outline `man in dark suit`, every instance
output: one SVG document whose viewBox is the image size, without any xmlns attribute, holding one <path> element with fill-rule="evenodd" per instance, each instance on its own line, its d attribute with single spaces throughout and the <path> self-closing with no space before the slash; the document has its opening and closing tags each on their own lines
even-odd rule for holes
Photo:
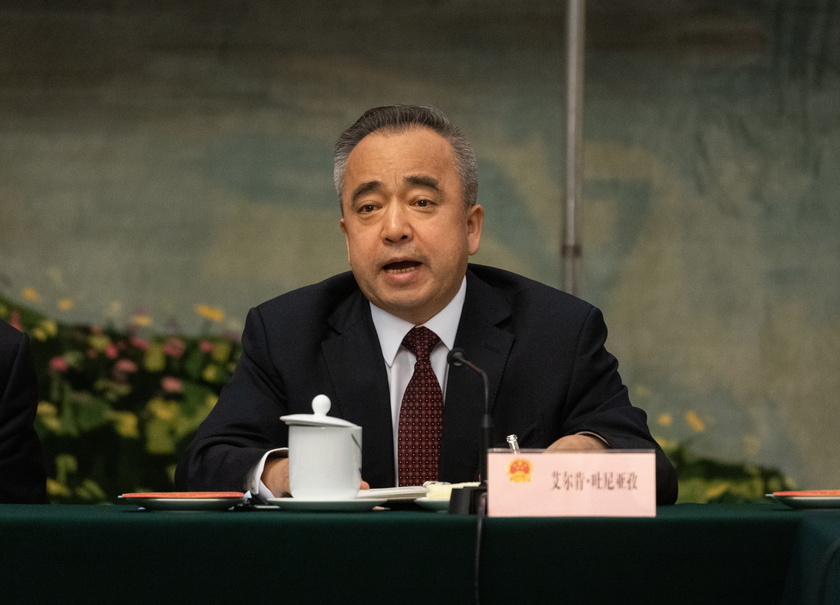
<svg viewBox="0 0 840 605">
<path fill-rule="evenodd" d="M 0 320 L 0 503 L 47 503 L 46 476 L 44 469 L 40 442 L 34 428 L 34 422 L 38 402 L 36 377 L 27 335 Z"/>
<path fill-rule="evenodd" d="M 285 414 L 310 413 L 312 397 L 323 392 L 333 401 L 330 413 L 363 426 L 363 477 L 371 487 L 394 486 L 406 460 L 402 422 L 420 356 L 402 339 L 418 325 L 431 330 L 434 345 L 427 360 L 439 385 L 437 398 L 442 398 L 432 452 L 432 479 L 455 482 L 476 480 L 479 468 L 481 418 L 485 404 L 481 378 L 465 369 L 448 368 L 445 355 L 456 346 L 488 374 L 496 445 L 504 444 L 504 435 L 517 433 L 521 447 L 578 450 L 617 448 L 655 449 L 657 458 L 657 501 L 662 505 L 676 500 L 676 472 L 647 430 L 645 413 L 631 406 L 614 358 L 605 350 L 606 328 L 600 312 L 589 304 L 550 287 L 498 269 L 468 264 L 468 257 L 478 252 L 483 222 L 483 208 L 477 204 L 476 158 L 464 136 L 437 109 L 395 105 L 368 111 L 340 137 L 335 149 L 335 179 L 342 209 L 341 225 L 352 271 L 279 297 L 250 310 L 243 335 L 243 356 L 231 380 L 179 464 L 175 482 L 184 490 L 247 490 L 264 497 L 288 492 L 287 428 L 278 418 Z"/>
</svg>

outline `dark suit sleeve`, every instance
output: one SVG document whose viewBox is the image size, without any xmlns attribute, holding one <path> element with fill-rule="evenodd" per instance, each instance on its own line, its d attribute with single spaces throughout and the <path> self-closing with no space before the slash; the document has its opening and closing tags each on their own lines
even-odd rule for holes
<svg viewBox="0 0 840 605">
<path fill-rule="evenodd" d="M 612 449 L 654 449 L 656 454 L 657 504 L 672 504 L 677 498 L 677 477 L 675 469 L 651 435 L 647 426 L 647 419 L 644 411 L 630 404 L 627 388 L 622 382 L 618 370 L 618 362 L 605 348 L 607 329 L 601 313 L 597 308 L 592 307 L 583 324 L 579 334 L 567 401 L 571 404 L 563 432 L 569 434 L 591 431 L 606 439 Z"/>
<path fill-rule="evenodd" d="M 219 401 L 200 427 L 194 439 L 181 459 L 176 472 L 175 482 L 178 489 L 194 491 L 242 491 L 247 489 L 245 483 L 248 473 L 269 449 L 287 445 L 287 428 L 278 418 L 287 412 L 284 381 L 272 361 L 265 324 L 259 310 L 254 308 L 248 314 L 242 339 L 243 352 L 232 378 L 222 391 Z"/>
<path fill-rule="evenodd" d="M 0 503 L 47 503 L 46 479 L 40 442 L 34 427 L 38 401 L 36 376 L 27 336 L 3 323 L 0 327 Z"/>
</svg>

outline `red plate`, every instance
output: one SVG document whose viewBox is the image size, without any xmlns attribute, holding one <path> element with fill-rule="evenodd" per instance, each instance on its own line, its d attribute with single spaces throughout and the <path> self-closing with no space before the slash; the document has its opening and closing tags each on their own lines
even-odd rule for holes
<svg viewBox="0 0 840 605">
<path fill-rule="evenodd" d="M 795 491 L 775 492 L 767 496 L 792 508 L 840 508 L 840 490 L 805 490 L 803 491 Z"/>
<path fill-rule="evenodd" d="M 139 492 L 131 494 L 122 494 L 121 498 L 241 498 L 245 495 L 241 492 Z"/>
<path fill-rule="evenodd" d="M 151 492 L 149 493 L 125 493 L 120 496 L 124 498 L 176 498 L 180 499 L 189 498 L 239 498 L 244 497 L 244 493 L 240 492 Z"/>
<path fill-rule="evenodd" d="M 120 499 L 149 510 L 175 510 L 186 511 L 209 510 L 225 510 L 245 501 L 245 494 L 241 492 L 152 492 L 148 493 L 128 493 L 120 495 Z"/>
<path fill-rule="evenodd" d="M 806 490 L 804 491 L 793 491 L 773 492 L 772 496 L 785 497 L 840 497 L 840 490 Z"/>
</svg>

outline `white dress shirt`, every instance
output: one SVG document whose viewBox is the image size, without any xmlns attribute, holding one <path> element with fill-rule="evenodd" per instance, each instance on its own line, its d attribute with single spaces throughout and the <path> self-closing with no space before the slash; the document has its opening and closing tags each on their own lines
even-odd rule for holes
<svg viewBox="0 0 840 605">
<path fill-rule="evenodd" d="M 372 319 L 379 339 L 388 374 L 391 403 L 394 449 L 395 473 L 398 469 L 398 458 L 397 454 L 399 415 L 404 393 L 413 374 L 416 356 L 402 345 L 402 340 L 415 325 L 396 317 L 371 304 Z M 466 277 L 459 290 L 446 307 L 422 325 L 435 333 L 441 339 L 430 354 L 430 363 L 441 387 L 445 405 L 446 387 L 449 367 L 447 361 L 448 354 L 453 348 L 466 293 Z"/>
</svg>

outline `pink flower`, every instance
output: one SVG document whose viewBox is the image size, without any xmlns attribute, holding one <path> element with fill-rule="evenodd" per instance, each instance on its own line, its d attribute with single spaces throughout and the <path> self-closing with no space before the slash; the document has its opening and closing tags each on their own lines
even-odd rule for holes
<svg viewBox="0 0 840 605">
<path fill-rule="evenodd" d="M 177 393 L 183 391 L 183 386 L 182 382 L 178 379 L 170 376 L 167 376 L 161 379 L 161 385 L 164 390 L 170 393 Z"/>
<path fill-rule="evenodd" d="M 131 345 L 140 350 L 145 351 L 149 350 L 149 343 L 147 340 L 137 337 L 131 337 L 130 340 Z"/>
<path fill-rule="evenodd" d="M 116 362 L 114 367 L 116 371 L 130 373 L 136 372 L 138 368 L 136 363 L 130 360 L 126 359 L 121 359 Z"/>
<path fill-rule="evenodd" d="M 118 382 L 125 383 L 129 381 L 129 374 L 133 374 L 137 371 L 138 367 L 136 363 L 128 359 L 119 359 L 113 366 L 112 374 L 114 379 Z"/>
<path fill-rule="evenodd" d="M 163 345 L 162 349 L 165 355 L 172 357 L 179 358 L 184 354 L 186 346 L 182 339 L 174 337 L 170 337 Z"/>
<path fill-rule="evenodd" d="M 50 370 L 54 372 L 63 373 L 67 371 L 69 367 L 66 359 L 62 356 L 57 356 L 50 359 L 49 366 Z"/>
<path fill-rule="evenodd" d="M 109 343 L 105 348 L 104 352 L 106 356 L 110 359 L 116 359 L 119 355 L 119 351 L 117 346 L 113 343 Z"/>
<path fill-rule="evenodd" d="M 214 349 L 214 345 L 211 341 L 203 340 L 199 342 L 199 348 L 201 352 L 206 353 L 212 353 Z"/>
<path fill-rule="evenodd" d="M 89 348 L 87 351 L 87 357 L 91 359 L 93 359 L 97 357 L 98 356 L 98 352 L 93 348 Z"/>
</svg>

